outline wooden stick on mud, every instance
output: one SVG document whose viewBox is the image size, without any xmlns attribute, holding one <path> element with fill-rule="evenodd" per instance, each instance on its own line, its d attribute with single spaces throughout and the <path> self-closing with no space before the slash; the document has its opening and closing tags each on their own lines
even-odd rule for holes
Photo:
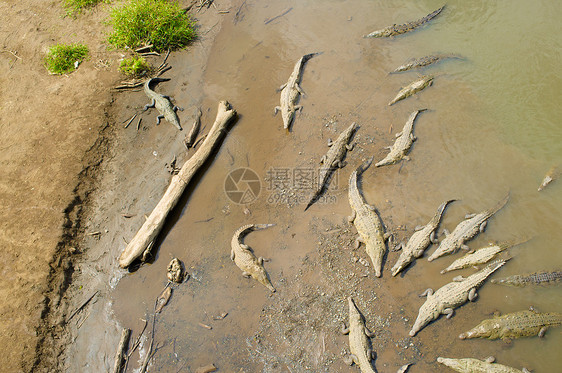
<svg viewBox="0 0 562 373">
<path fill-rule="evenodd" d="M 128 347 L 131 334 L 131 329 L 123 328 L 121 338 L 115 358 L 114 364 L 113 373 L 120 373 L 123 371 L 123 367 L 125 360 L 125 358 Z"/>
<path fill-rule="evenodd" d="M 230 107 L 229 103 L 225 101 L 220 101 L 218 107 L 217 117 L 211 129 L 201 146 L 192 157 L 187 160 L 177 175 L 173 176 L 171 182 L 164 195 L 143 225 L 127 246 L 121 255 L 119 261 L 120 268 L 126 268 L 132 264 L 134 260 L 142 256 L 144 251 L 153 243 L 163 226 L 168 213 L 174 208 L 193 176 L 204 163 L 210 155 L 214 148 L 219 145 L 229 123 L 236 115 L 236 111 Z"/>
</svg>

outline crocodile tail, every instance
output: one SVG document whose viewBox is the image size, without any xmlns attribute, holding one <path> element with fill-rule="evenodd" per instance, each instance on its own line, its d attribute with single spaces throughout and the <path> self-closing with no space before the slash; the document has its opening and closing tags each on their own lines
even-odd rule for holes
<svg viewBox="0 0 562 373">
<path fill-rule="evenodd" d="M 267 229 L 267 228 L 275 226 L 275 224 L 254 224 L 252 230 L 260 230 Z"/>
<path fill-rule="evenodd" d="M 500 200 L 496 206 L 489 210 L 488 211 L 488 215 L 491 216 L 498 212 L 501 209 L 506 205 L 510 197 L 510 192 L 508 192 L 504 198 L 501 201 Z"/>
<path fill-rule="evenodd" d="M 374 156 L 372 156 L 368 159 L 357 168 L 356 171 L 357 175 L 360 175 L 369 168 L 372 163 L 374 159 Z"/>
<path fill-rule="evenodd" d="M 420 23 L 420 25 L 425 23 L 429 21 L 434 18 L 442 12 L 445 7 L 445 5 L 442 6 L 442 7 L 432 12 L 424 17 L 419 21 Z"/>
</svg>

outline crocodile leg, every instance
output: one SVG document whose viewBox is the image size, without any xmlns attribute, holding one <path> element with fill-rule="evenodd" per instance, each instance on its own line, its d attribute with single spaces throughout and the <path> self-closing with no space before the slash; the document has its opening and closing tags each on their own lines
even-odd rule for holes
<svg viewBox="0 0 562 373">
<path fill-rule="evenodd" d="M 438 240 L 436 236 L 436 232 L 434 231 L 432 231 L 429 238 L 431 243 L 436 244 L 438 243 Z"/>
<path fill-rule="evenodd" d="M 470 289 L 468 296 L 468 298 L 470 301 L 474 301 L 477 297 L 478 295 L 475 288 L 471 288 L 473 289 Z"/>
<path fill-rule="evenodd" d="M 330 147 L 333 145 L 333 141 L 330 137 L 327 142 L 327 146 Z"/>
<path fill-rule="evenodd" d="M 445 317 L 448 319 L 450 319 L 454 314 L 454 310 L 451 308 L 448 308 L 444 309 L 442 313 L 448 316 Z"/>
<path fill-rule="evenodd" d="M 253 252 L 253 251 L 248 245 L 241 243 L 239 244 L 242 249 L 247 250 L 251 252 Z"/>
<path fill-rule="evenodd" d="M 346 166 L 345 165 L 348 163 L 344 161 L 337 161 L 337 166 L 338 168 L 342 168 Z"/>
<path fill-rule="evenodd" d="M 345 335 L 350 333 L 350 328 L 348 327 L 346 327 L 345 323 L 342 323 L 341 333 Z"/>
<path fill-rule="evenodd" d="M 451 233 L 446 229 L 444 229 L 442 233 L 443 234 L 446 236 L 447 236 Z"/>
<path fill-rule="evenodd" d="M 468 247 L 466 244 L 463 244 L 459 247 L 463 250 L 470 251 L 469 245 Z"/>
<path fill-rule="evenodd" d="M 426 226 L 422 225 L 419 225 L 414 228 L 414 232 L 416 232 L 424 228 Z"/>
<path fill-rule="evenodd" d="M 179 111 L 177 110 L 181 111 L 185 111 L 183 110 L 185 109 L 177 106 L 174 106 L 173 109 L 175 111 Z"/>
<path fill-rule="evenodd" d="M 545 326 L 543 326 L 540 330 L 538 334 L 539 339 L 540 338 L 543 338 L 548 328 Z"/>
<path fill-rule="evenodd" d="M 320 164 L 324 164 L 326 160 L 326 155 L 322 156 L 321 161 L 320 159 Z"/>
<path fill-rule="evenodd" d="M 274 115 L 275 115 L 280 111 L 282 110 L 280 106 L 276 106 L 274 109 Z"/>
<path fill-rule="evenodd" d="M 347 354 L 349 355 L 345 355 L 343 358 L 344 363 L 351 366 L 355 362 L 357 365 L 357 358 L 356 356 L 352 354 Z"/>
<path fill-rule="evenodd" d="M 302 89 L 299 84 L 295 84 L 294 88 L 295 86 L 295 88 L 301 95 L 306 96 L 305 92 Z"/>
<path fill-rule="evenodd" d="M 279 87 L 278 90 L 279 91 L 283 90 L 287 85 L 287 83 L 285 83 Z"/>
<path fill-rule="evenodd" d="M 369 360 L 370 361 L 375 359 L 376 357 L 375 352 L 372 348 L 368 348 L 366 352 L 367 352 L 367 357 Z"/>
<path fill-rule="evenodd" d="M 351 214 L 347 219 L 349 223 L 352 223 L 355 219 L 356 215 L 356 211 L 354 210 L 353 209 Z"/>
<path fill-rule="evenodd" d="M 461 275 L 459 275 L 455 277 L 452 280 L 452 281 L 457 282 L 461 282 L 465 280 L 465 277 Z"/>
<path fill-rule="evenodd" d="M 365 243 L 363 239 L 361 237 L 357 237 L 355 241 L 355 248 L 359 248 L 361 243 Z"/>
<path fill-rule="evenodd" d="M 473 214 L 467 214 L 465 215 L 465 219 L 470 219 L 476 216 L 476 213 L 471 213 Z"/>
<path fill-rule="evenodd" d="M 234 250 L 231 250 L 230 258 L 233 262 L 235 258 L 235 254 Z"/>
<path fill-rule="evenodd" d="M 245 271 L 243 273 L 242 271 L 242 276 L 246 278 L 250 278 L 251 276 L 251 274 Z"/>
<path fill-rule="evenodd" d="M 352 151 L 355 145 L 356 144 L 348 144 L 347 143 L 346 148 L 348 151 Z"/>
<path fill-rule="evenodd" d="M 154 108 L 155 106 L 155 99 L 152 99 L 152 102 L 150 104 L 146 104 L 144 107 L 143 111 L 145 111 L 149 109 L 150 108 Z"/>
<path fill-rule="evenodd" d="M 393 252 L 400 251 L 404 246 L 404 242 L 400 242 L 399 244 L 395 246 L 392 250 Z"/>
<path fill-rule="evenodd" d="M 484 221 L 480 226 L 479 230 L 480 230 L 481 233 L 485 231 L 487 225 L 487 221 Z"/>
<path fill-rule="evenodd" d="M 403 160 L 410 161 L 411 159 L 409 156 L 405 155 L 402 157 Z"/>
<path fill-rule="evenodd" d="M 164 117 L 164 115 L 158 115 L 156 119 L 157 119 L 157 123 L 155 124 L 159 125 L 161 121 Z"/>
<path fill-rule="evenodd" d="M 401 136 L 403 132 L 402 131 L 398 133 L 394 136 L 397 138 Z"/>
<path fill-rule="evenodd" d="M 375 335 L 375 333 L 371 331 L 366 327 L 365 326 L 364 331 L 366 336 L 370 338 L 373 338 Z"/>
<path fill-rule="evenodd" d="M 420 297 L 429 296 L 433 295 L 433 289 L 429 288 L 427 289 L 423 292 L 423 293 L 419 295 Z"/>
</svg>

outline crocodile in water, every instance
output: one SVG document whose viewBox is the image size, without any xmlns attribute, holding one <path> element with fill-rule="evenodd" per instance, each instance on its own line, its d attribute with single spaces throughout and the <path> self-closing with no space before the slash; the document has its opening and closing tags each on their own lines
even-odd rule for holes
<svg viewBox="0 0 562 373">
<path fill-rule="evenodd" d="M 432 84 L 433 80 L 433 76 L 423 76 L 418 79 L 399 91 L 396 97 L 390 102 L 389 101 L 388 107 L 399 101 L 411 96 L 416 93 L 424 89 Z"/>
<path fill-rule="evenodd" d="M 517 369 L 490 361 L 484 361 L 472 358 L 468 358 L 458 359 L 438 357 L 436 361 L 460 373 L 530 373 L 525 367 L 521 370 Z"/>
<path fill-rule="evenodd" d="M 555 271 L 551 272 L 539 272 L 531 274 L 523 275 L 515 275 L 504 278 L 494 279 L 490 282 L 497 284 L 507 285 L 511 286 L 522 287 L 529 285 L 554 285 L 560 283 L 562 280 L 562 271 Z"/>
<path fill-rule="evenodd" d="M 410 159 L 407 154 L 416 138 L 413 133 L 414 122 L 419 113 L 427 109 L 422 109 L 413 112 L 406 123 L 401 132 L 397 133 L 395 143 L 391 146 L 388 147 L 389 153 L 386 157 L 374 165 L 377 167 L 394 164 L 403 159 L 408 160 Z"/>
<path fill-rule="evenodd" d="M 241 238 L 249 232 L 262 229 L 265 229 L 274 225 L 275 224 L 249 224 L 241 227 L 233 235 L 231 243 L 231 258 L 235 263 L 243 272 L 243 277 L 251 277 L 267 287 L 270 291 L 275 292 L 275 289 L 271 283 L 268 275 L 263 266 L 264 259 L 261 257 L 257 258 L 249 246 L 241 242 Z"/>
<path fill-rule="evenodd" d="M 362 373 L 375 373 L 370 361 L 375 358 L 369 338 L 374 336 L 374 333 L 369 331 L 365 324 L 365 319 L 356 306 L 352 298 L 348 296 L 349 310 L 349 327 L 342 329 L 342 334 L 349 334 L 350 355 L 347 361 L 350 365 L 354 363 L 359 366 Z"/>
<path fill-rule="evenodd" d="M 497 339 L 507 340 L 522 337 L 536 336 L 543 337 L 546 331 L 550 327 L 562 325 L 562 314 L 554 313 L 539 313 L 532 309 L 523 311 L 506 314 L 501 316 L 497 314 L 494 318 L 484 320 L 478 325 L 472 329 L 459 335 L 460 339 L 480 338 Z"/>
<path fill-rule="evenodd" d="M 148 98 L 152 100 L 150 104 L 145 105 L 144 110 L 148 110 L 148 108 L 152 108 L 156 107 L 160 115 L 157 116 L 157 124 L 160 124 L 161 119 L 164 118 L 173 125 L 181 131 L 182 129 L 176 111 L 182 109 L 172 104 L 169 97 L 156 92 L 151 89 L 150 86 L 153 82 L 157 82 L 166 81 L 170 79 L 156 78 L 151 78 L 146 81 L 144 85 L 144 91 Z"/>
<path fill-rule="evenodd" d="M 526 242 L 526 241 L 514 243 L 512 241 L 495 244 L 490 243 L 490 245 L 479 249 L 471 253 L 469 253 L 451 263 L 447 268 L 441 271 L 441 275 L 442 274 L 455 270 L 462 269 L 477 265 L 486 263 L 492 259 L 498 254 L 507 249 L 520 244 Z"/>
<path fill-rule="evenodd" d="M 294 67 L 294 69 L 286 83 L 282 85 L 279 89 L 281 91 L 280 98 L 280 106 L 275 107 L 275 114 L 279 111 L 281 111 L 283 121 L 285 129 L 289 130 L 292 122 L 293 122 L 296 110 L 302 110 L 302 106 L 297 104 L 300 94 L 304 94 L 299 84 L 302 77 L 302 73 L 304 65 L 309 59 L 318 54 L 319 53 L 313 53 L 302 56 L 297 62 Z"/>
<path fill-rule="evenodd" d="M 441 13 L 445 6 L 444 6 L 426 15 L 426 16 L 415 21 L 408 22 L 404 24 L 398 25 L 394 24 L 383 29 L 372 32 L 364 36 L 365 38 L 376 37 L 389 37 L 398 35 L 406 33 L 412 31 L 418 27 L 428 22 L 435 17 Z"/>
<path fill-rule="evenodd" d="M 422 256 L 427 247 L 432 243 L 436 242 L 435 232 L 439 225 L 443 213 L 447 205 L 456 200 L 450 200 L 441 204 L 432 219 L 425 225 L 416 230 L 412 235 L 405 246 L 402 249 L 401 254 L 396 263 L 392 268 L 392 276 L 395 276 L 407 266 L 416 259 Z"/>
<path fill-rule="evenodd" d="M 505 205 L 509 198 L 509 192 L 496 206 L 480 213 L 467 215 L 464 220 L 457 225 L 453 232 L 444 231 L 446 236 L 441 242 L 438 248 L 429 256 L 428 261 L 432 261 L 444 255 L 455 252 L 460 248 L 467 249 L 469 248 L 464 243 L 473 238 L 479 233 L 484 231 L 487 224 L 487 220 L 491 217 Z"/>
<path fill-rule="evenodd" d="M 474 301 L 477 296 L 476 290 L 481 286 L 490 275 L 505 264 L 507 260 L 499 260 L 490 264 L 479 272 L 473 274 L 466 278 L 456 279 L 440 288 L 435 292 L 431 289 L 427 289 L 423 295 L 427 295 L 427 299 L 420 308 L 417 318 L 409 334 L 413 336 L 432 321 L 438 318 L 440 314 L 446 314 L 448 319 L 453 316 L 454 309 L 464 304 L 469 300 Z"/>
<path fill-rule="evenodd" d="M 366 203 L 359 191 L 357 183 L 358 176 L 361 174 L 371 165 L 373 159 L 372 157 L 352 172 L 349 181 L 349 188 L 348 195 L 352 213 L 348 220 L 354 224 L 358 232 L 359 236 L 356 240 L 356 246 L 358 247 L 360 243 L 364 243 L 366 251 L 372 262 L 376 277 L 380 277 L 382 270 L 382 262 L 386 249 L 386 240 L 390 235 L 384 233 L 384 229 L 382 221 L 376 211 L 375 207 Z"/>
<path fill-rule="evenodd" d="M 358 127 L 356 123 L 354 122 L 345 130 L 339 135 L 335 142 L 329 140 L 328 145 L 330 148 L 326 154 L 322 158 L 320 162 L 323 166 L 320 169 L 315 191 L 313 196 L 307 205 L 305 211 L 317 200 L 327 186 L 328 181 L 333 171 L 337 168 L 341 168 L 345 165 L 343 161 L 348 150 L 352 150 L 353 146 L 349 144 L 351 138 Z"/>
<path fill-rule="evenodd" d="M 553 181 L 557 179 L 560 176 L 561 172 L 559 168 L 559 167 L 554 166 L 548 171 L 543 180 L 538 188 L 539 193 L 541 191 Z"/>
<path fill-rule="evenodd" d="M 445 59 L 454 58 L 460 59 L 461 57 L 451 54 L 442 54 L 438 55 L 430 55 L 422 57 L 417 59 L 413 59 L 400 66 L 393 71 L 394 73 L 399 72 L 407 71 L 409 70 L 424 67 L 436 63 Z"/>
</svg>

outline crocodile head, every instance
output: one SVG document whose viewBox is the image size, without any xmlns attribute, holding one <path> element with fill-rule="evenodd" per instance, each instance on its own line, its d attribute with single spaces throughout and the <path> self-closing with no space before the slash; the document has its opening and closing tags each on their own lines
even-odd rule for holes
<svg viewBox="0 0 562 373">
<path fill-rule="evenodd" d="M 428 299 L 420 308 L 418 315 L 414 324 L 409 334 L 410 336 L 414 336 L 424 327 L 439 316 L 440 313 L 437 308 L 436 302 L 432 301 L 428 296 Z"/>
<path fill-rule="evenodd" d="M 501 330 L 501 325 L 497 322 L 493 320 L 485 320 L 478 325 L 472 329 L 459 335 L 459 339 L 466 339 L 482 337 L 487 337 L 492 339 L 496 339 L 498 337 Z"/>
<path fill-rule="evenodd" d="M 448 358 L 438 357 L 436 361 L 444 365 L 460 372 L 463 371 L 467 371 L 468 367 L 467 361 L 464 359 L 454 359 Z"/>
<path fill-rule="evenodd" d="M 251 275 L 254 279 L 262 284 L 268 288 L 271 292 L 275 292 L 276 290 L 271 283 L 271 282 L 263 266 L 259 265 L 256 264 L 256 265 L 251 272 Z"/>
</svg>

